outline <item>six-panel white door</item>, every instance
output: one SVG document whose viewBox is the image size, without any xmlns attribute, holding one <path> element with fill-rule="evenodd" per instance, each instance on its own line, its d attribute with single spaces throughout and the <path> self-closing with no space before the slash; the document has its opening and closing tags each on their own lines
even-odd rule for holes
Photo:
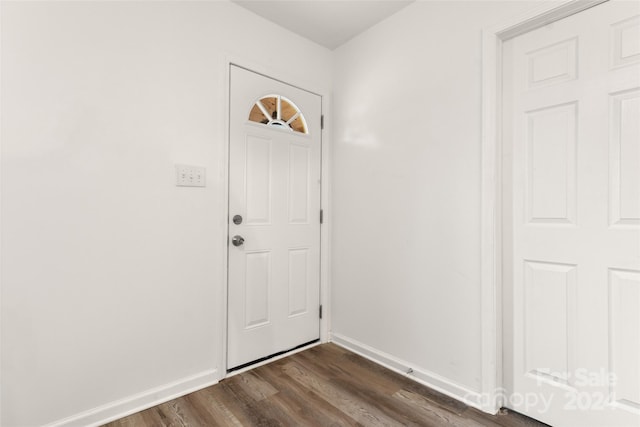
<svg viewBox="0 0 640 427">
<path fill-rule="evenodd" d="M 231 66 L 230 77 L 229 243 L 228 278 L 228 369 L 232 369 L 315 340 L 319 339 L 320 230 L 321 98 L 317 95 L 236 66 Z M 285 116 L 285 105 L 299 109 L 300 114 L 294 118 Z M 240 236 L 245 240 L 236 247 L 233 243 L 234 236 Z M 298 123 L 301 127 L 295 132 L 286 121 Z M 265 98 L 277 104 L 273 111 L 269 110 Z M 251 114 L 256 114 L 264 123 L 249 120 Z"/>
<path fill-rule="evenodd" d="M 504 248 L 512 257 L 505 267 L 507 336 L 505 342 L 512 343 L 505 353 L 509 396 L 507 406 L 555 426 L 640 427 L 640 2 L 613 0 L 512 39 L 504 44 L 504 121 L 505 177 L 511 177 L 512 187 L 506 187 L 505 198 L 513 208 L 506 211 Z"/>
</svg>

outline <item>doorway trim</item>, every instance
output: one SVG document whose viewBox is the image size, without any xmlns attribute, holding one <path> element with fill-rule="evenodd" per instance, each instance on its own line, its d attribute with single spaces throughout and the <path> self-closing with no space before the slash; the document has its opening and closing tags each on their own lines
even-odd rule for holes
<svg viewBox="0 0 640 427">
<path fill-rule="evenodd" d="M 502 104 L 502 46 L 505 41 L 530 31 L 593 7 L 610 0 L 562 0 L 546 2 L 535 9 L 483 30 L 482 39 L 482 122 L 481 145 L 481 241 L 480 245 L 481 261 L 481 399 L 480 406 L 483 411 L 494 414 L 504 405 L 505 395 L 502 376 L 503 356 L 502 319 L 503 321 L 502 278 L 501 274 L 503 255 L 501 244 L 502 234 L 502 169 L 501 165 L 502 149 Z"/>
<path fill-rule="evenodd" d="M 320 228 L 320 303 L 323 308 L 323 315 L 320 321 L 320 343 L 325 343 L 329 341 L 330 321 L 330 244 L 331 228 L 330 191 L 331 185 L 329 173 L 330 167 L 331 149 L 330 145 L 331 123 L 329 112 L 331 103 L 330 88 L 301 79 L 287 70 L 267 66 L 256 61 L 229 53 L 221 57 L 219 66 L 223 68 L 222 79 L 219 83 L 220 93 L 224 94 L 219 108 L 222 113 L 223 131 L 220 136 L 225 142 L 223 151 L 219 153 L 219 172 L 221 176 L 221 185 L 218 198 L 223 210 L 224 224 L 220 225 L 228 237 L 229 198 L 230 110 L 230 67 L 234 65 L 315 94 L 321 97 L 321 113 L 324 117 L 324 126 L 321 130 L 321 152 L 320 156 L 321 166 L 321 199 L 320 206 L 323 211 L 324 220 Z M 218 370 L 219 380 L 240 372 L 227 373 L 228 303 L 228 256 L 229 248 L 227 239 L 221 239 L 222 259 L 219 278 L 222 284 L 222 290 L 220 294 L 220 301 L 217 305 L 220 311 L 219 321 L 221 326 L 220 346 Z M 244 369 L 244 371 L 311 347 L 317 344 L 312 344 Z"/>
</svg>

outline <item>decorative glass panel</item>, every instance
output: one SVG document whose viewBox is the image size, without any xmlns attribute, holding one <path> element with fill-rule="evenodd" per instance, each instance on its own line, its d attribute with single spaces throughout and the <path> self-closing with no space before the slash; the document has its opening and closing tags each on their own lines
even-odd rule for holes
<svg viewBox="0 0 640 427">
<path fill-rule="evenodd" d="M 249 121 L 265 124 L 271 126 L 278 126 L 289 130 L 306 134 L 308 133 L 306 122 L 303 115 L 293 102 L 279 95 L 269 95 L 262 98 L 255 103 L 250 112 L 249 117 Z"/>
</svg>

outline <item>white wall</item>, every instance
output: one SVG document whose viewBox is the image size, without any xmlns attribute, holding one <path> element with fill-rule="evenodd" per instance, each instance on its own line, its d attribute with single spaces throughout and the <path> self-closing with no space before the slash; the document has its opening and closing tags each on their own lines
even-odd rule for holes
<svg viewBox="0 0 640 427">
<path fill-rule="evenodd" d="M 331 52 L 283 30 L 228 2 L 108 2 L 2 2 L 2 263 L 1 268 L 2 426 L 41 426 L 124 398 L 111 412 L 217 380 L 225 369 L 221 364 L 224 252 L 226 229 L 224 190 L 225 138 L 224 58 L 228 53 L 317 90 L 330 87 Z M 174 163 L 207 166 L 207 188 L 179 188 L 174 186 Z M 92 417 L 79 418 L 81 426 L 110 413 L 104 406 Z M 125 400 L 139 392 L 138 400 Z"/>
<path fill-rule="evenodd" d="M 338 49 L 335 56 L 333 113 L 335 120 L 333 153 L 332 280 L 332 327 L 335 340 L 386 361 L 398 368 L 413 368 L 415 376 L 461 398 L 481 390 L 480 266 L 481 63 L 481 30 L 534 7 L 530 2 L 445 1 L 418 1 Z"/>
</svg>

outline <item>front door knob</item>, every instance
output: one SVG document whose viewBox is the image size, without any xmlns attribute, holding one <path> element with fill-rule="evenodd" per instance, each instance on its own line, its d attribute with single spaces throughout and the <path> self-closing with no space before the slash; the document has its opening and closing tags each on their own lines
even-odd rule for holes
<svg viewBox="0 0 640 427">
<path fill-rule="evenodd" d="M 232 244 L 237 247 L 241 246 L 244 242 L 244 238 L 242 236 L 236 235 L 232 238 Z"/>
</svg>

